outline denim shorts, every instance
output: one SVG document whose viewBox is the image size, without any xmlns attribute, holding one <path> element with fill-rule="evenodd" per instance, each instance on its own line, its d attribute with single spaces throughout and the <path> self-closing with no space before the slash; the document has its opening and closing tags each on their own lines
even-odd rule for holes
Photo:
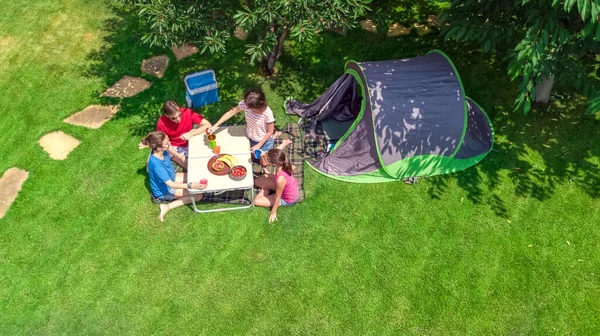
<svg viewBox="0 0 600 336">
<path fill-rule="evenodd" d="M 273 149 L 274 141 L 273 137 L 271 137 L 264 143 L 260 149 L 265 153 L 271 149 Z M 258 142 L 251 139 L 249 139 L 250 141 L 251 147 L 252 147 L 259 143 Z"/>
<path fill-rule="evenodd" d="M 164 201 L 169 202 L 174 200 L 175 195 L 172 193 L 170 192 L 160 197 L 155 197 L 158 199 L 162 201 Z"/>
<path fill-rule="evenodd" d="M 181 154 L 187 158 L 188 156 L 188 146 L 182 147 L 184 146 L 172 146 L 172 147 L 177 153 Z M 174 156 L 170 153 L 168 153 L 170 158 L 171 158 Z"/>
<path fill-rule="evenodd" d="M 288 206 L 292 205 L 296 203 L 297 199 L 290 203 L 287 202 L 282 199 L 280 199 L 280 206 Z"/>
<path fill-rule="evenodd" d="M 158 199 L 162 201 L 173 201 L 175 197 L 176 191 L 174 188 L 168 188 L 168 193 L 160 197 L 155 197 Z"/>
</svg>

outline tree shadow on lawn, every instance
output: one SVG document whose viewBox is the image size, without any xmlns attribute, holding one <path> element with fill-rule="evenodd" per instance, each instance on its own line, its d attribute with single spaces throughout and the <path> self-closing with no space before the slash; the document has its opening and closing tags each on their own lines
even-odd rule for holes
<svg viewBox="0 0 600 336">
<path fill-rule="evenodd" d="M 104 40 L 104 46 L 99 50 L 88 55 L 88 60 L 92 65 L 82 70 L 85 76 L 102 79 L 105 88 L 109 87 L 125 75 L 144 78 L 153 84 L 150 88 L 130 98 L 119 98 L 101 97 L 103 90 L 95 93 L 93 98 L 99 100 L 101 104 L 120 104 L 121 108 L 113 118 L 131 120 L 129 127 L 130 135 L 141 137 L 155 129 L 157 120 L 162 114 L 162 104 L 168 100 L 176 100 L 181 106 L 186 106 L 184 77 L 189 74 L 208 69 L 215 71 L 219 89 L 220 102 L 200 108 L 193 108 L 214 123 L 225 112 L 237 104 L 241 98 L 239 91 L 261 86 L 255 78 L 256 68 L 249 65 L 240 52 L 245 42 L 232 39 L 228 45 L 227 54 L 211 55 L 196 54 L 177 61 L 171 50 L 157 47 L 150 48 L 141 44 L 142 28 L 134 11 L 121 8 L 113 8 L 114 18 L 106 21 L 103 30 L 108 33 Z M 168 55 L 169 64 L 162 79 L 141 72 L 141 65 L 144 60 L 157 55 Z M 238 114 L 230 123 L 239 123 L 244 118 Z"/>
<path fill-rule="evenodd" d="M 510 82 L 505 73 L 506 66 L 492 59 L 486 60 L 488 56 L 475 51 L 467 51 L 463 49 L 448 51 L 462 77 L 466 93 L 483 107 L 490 117 L 495 129 L 495 139 L 493 151 L 477 165 L 464 171 L 454 174 L 431 177 L 428 191 L 432 198 L 439 199 L 448 192 L 450 181 L 455 180 L 457 185 L 467 192 L 467 198 L 476 204 L 488 203 L 497 216 L 505 217 L 509 216 L 509 207 L 499 195 L 504 174 L 513 182 L 515 196 L 537 199 L 543 201 L 548 199 L 567 183 L 572 183 L 593 198 L 600 198 L 600 170 L 598 166 L 600 154 L 599 139 L 600 117 L 585 114 L 585 102 L 582 98 L 556 95 L 549 108 L 534 110 L 525 116 L 521 111 L 513 112 L 512 103 L 515 97 L 517 83 Z"/>
</svg>

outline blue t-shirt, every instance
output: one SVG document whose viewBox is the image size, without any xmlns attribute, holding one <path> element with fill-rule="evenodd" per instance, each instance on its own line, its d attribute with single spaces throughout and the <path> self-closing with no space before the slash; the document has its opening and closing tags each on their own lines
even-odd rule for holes
<svg viewBox="0 0 600 336">
<path fill-rule="evenodd" d="M 153 195 L 158 198 L 163 196 L 169 193 L 169 188 L 165 183 L 170 180 L 175 182 L 176 173 L 170 158 L 167 152 L 165 150 L 164 155 L 164 161 L 151 154 L 148 163 L 148 168 L 150 183 L 151 190 Z"/>
</svg>

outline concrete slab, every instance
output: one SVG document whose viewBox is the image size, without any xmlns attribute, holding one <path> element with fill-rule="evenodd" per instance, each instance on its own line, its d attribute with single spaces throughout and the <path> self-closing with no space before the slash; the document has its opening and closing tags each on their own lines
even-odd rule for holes
<svg viewBox="0 0 600 336">
<path fill-rule="evenodd" d="M 428 25 L 434 27 L 440 27 L 440 16 L 438 15 L 429 15 L 427 21 Z"/>
<path fill-rule="evenodd" d="M 80 144 L 80 141 L 71 136 L 60 131 L 50 133 L 43 136 L 39 141 L 39 143 L 42 147 L 49 155 L 51 159 L 58 160 L 63 160 L 67 158 L 70 152 Z"/>
<path fill-rule="evenodd" d="M 424 36 L 431 33 L 433 31 L 429 26 L 422 24 L 415 23 L 413 26 L 414 26 L 416 31 L 419 36 Z"/>
<path fill-rule="evenodd" d="M 239 39 L 241 40 L 245 40 L 246 39 L 248 34 L 247 33 L 242 27 L 236 26 L 234 33 L 234 36 Z"/>
<path fill-rule="evenodd" d="M 120 109 L 120 105 L 109 105 L 105 106 L 99 105 L 91 105 L 80 111 L 63 120 L 65 122 L 73 125 L 96 129 L 102 126 L 106 122 Z"/>
<path fill-rule="evenodd" d="M 400 24 L 396 23 L 393 23 L 388 30 L 387 35 L 389 37 L 410 35 L 411 29 L 410 27 L 406 27 Z"/>
<path fill-rule="evenodd" d="M 369 19 L 365 20 L 363 20 L 359 22 L 360 26 L 365 30 L 372 33 L 376 33 L 377 32 L 377 28 L 373 21 Z"/>
<path fill-rule="evenodd" d="M 165 55 L 161 55 L 159 56 L 155 56 L 143 61 L 141 67 L 141 71 L 147 74 L 155 76 L 159 78 L 162 78 L 168 66 L 169 58 Z"/>
<path fill-rule="evenodd" d="M 111 97 L 116 97 L 125 98 L 134 96 L 150 87 L 153 84 L 146 80 L 138 77 L 124 76 L 119 81 L 114 84 L 103 93 L 102 96 Z"/>
<path fill-rule="evenodd" d="M 28 177 L 28 172 L 14 167 L 9 169 L 4 173 L 0 179 L 0 219 L 3 218 L 6 213 L 16 198 L 18 193 L 21 189 L 23 184 Z"/>
<path fill-rule="evenodd" d="M 198 52 L 199 50 L 196 46 L 188 44 L 183 44 L 180 48 L 174 47 L 173 46 L 172 50 L 177 60 L 178 61 L 184 58 L 192 55 Z"/>
</svg>

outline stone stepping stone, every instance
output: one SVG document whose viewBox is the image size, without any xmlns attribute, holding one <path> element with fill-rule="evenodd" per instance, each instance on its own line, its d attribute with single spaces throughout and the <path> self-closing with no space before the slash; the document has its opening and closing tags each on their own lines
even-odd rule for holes
<svg viewBox="0 0 600 336">
<path fill-rule="evenodd" d="M 162 78 L 168 66 L 169 58 L 165 55 L 161 55 L 159 56 L 155 56 L 143 61 L 141 67 L 141 71 L 144 73 L 155 76 L 159 78 Z"/>
<path fill-rule="evenodd" d="M 180 47 L 172 47 L 172 50 L 177 60 L 178 61 L 184 58 L 192 55 L 198 52 L 199 49 L 195 46 L 188 44 L 184 44 Z"/>
<path fill-rule="evenodd" d="M 240 40 L 244 40 L 246 39 L 248 35 L 247 32 L 241 27 L 237 26 L 235 27 L 234 36 Z"/>
<path fill-rule="evenodd" d="M 28 172 L 14 167 L 9 169 L 4 173 L 0 179 L 0 219 L 3 218 L 6 213 L 13 202 L 16 198 L 23 184 L 28 177 Z"/>
<path fill-rule="evenodd" d="M 65 122 L 73 125 L 86 127 L 88 128 L 97 129 L 103 125 L 106 122 L 120 109 L 120 105 L 110 105 L 106 106 L 98 105 L 91 105 L 80 111 L 63 120 Z"/>
<path fill-rule="evenodd" d="M 428 25 L 416 23 L 412 25 L 414 26 L 416 31 L 419 36 L 424 36 L 431 33 L 433 31 Z"/>
<path fill-rule="evenodd" d="M 410 27 L 406 27 L 400 24 L 396 23 L 393 23 L 388 30 L 387 35 L 388 37 L 401 36 L 405 36 L 410 35 L 411 29 Z"/>
<path fill-rule="evenodd" d="M 153 84 L 142 78 L 127 76 L 123 76 L 119 81 L 114 84 L 103 93 L 102 96 L 111 97 L 115 97 L 124 98 L 131 97 L 149 88 Z"/>
<path fill-rule="evenodd" d="M 63 160 L 67 158 L 70 152 L 80 144 L 80 141 L 71 136 L 60 131 L 56 131 L 45 135 L 39 140 L 39 143 L 42 147 L 49 155 L 51 159 L 58 160 Z"/>
<path fill-rule="evenodd" d="M 428 25 L 434 27 L 440 27 L 440 16 L 438 15 L 429 15 L 427 21 Z"/>
<path fill-rule="evenodd" d="M 373 21 L 369 19 L 365 20 L 363 20 L 359 22 L 360 26 L 365 30 L 372 33 L 377 33 L 377 28 Z"/>
</svg>

